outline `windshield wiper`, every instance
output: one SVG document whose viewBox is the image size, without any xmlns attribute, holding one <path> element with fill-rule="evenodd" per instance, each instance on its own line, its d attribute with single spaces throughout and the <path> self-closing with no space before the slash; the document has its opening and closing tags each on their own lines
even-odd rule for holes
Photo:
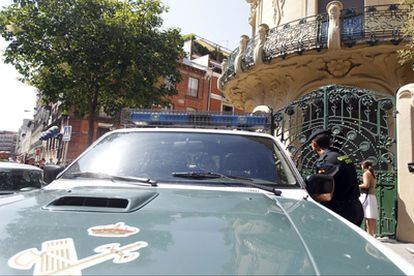
<svg viewBox="0 0 414 276">
<path fill-rule="evenodd" d="M 191 171 L 187 172 L 173 172 L 171 176 L 184 178 L 199 179 L 211 179 L 222 178 L 222 175 L 217 173 L 200 171 Z"/>
<path fill-rule="evenodd" d="M 83 177 L 88 178 L 103 179 L 107 179 L 113 181 L 117 181 L 134 182 L 135 184 L 139 183 L 142 184 L 148 184 L 146 185 L 141 185 L 144 186 L 157 186 L 157 181 L 153 180 L 149 178 L 141 178 L 129 176 L 119 176 L 106 174 L 102 173 L 88 172 L 78 172 L 74 173 L 68 174 L 69 177 Z"/>
<path fill-rule="evenodd" d="M 282 192 L 280 190 L 268 186 L 255 183 L 252 179 L 248 178 L 241 177 L 239 176 L 227 175 L 215 172 L 195 171 L 190 171 L 188 172 L 174 172 L 173 171 L 172 176 L 176 177 L 196 179 L 212 179 L 223 178 L 231 180 L 235 180 L 239 183 L 245 186 L 250 187 L 261 189 L 272 193 L 278 196 L 280 196 Z"/>
</svg>

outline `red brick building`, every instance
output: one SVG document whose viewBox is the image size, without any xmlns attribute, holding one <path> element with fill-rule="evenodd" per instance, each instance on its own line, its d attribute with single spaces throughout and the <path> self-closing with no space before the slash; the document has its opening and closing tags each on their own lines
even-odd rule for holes
<svg viewBox="0 0 414 276">
<path fill-rule="evenodd" d="M 234 110 L 233 105 L 225 99 L 217 87 L 217 82 L 221 72 L 221 63 L 223 59 L 228 57 L 230 51 L 215 43 L 203 38 L 193 35 L 188 35 L 189 39 L 185 42 L 184 49 L 188 56 L 182 60 L 179 65 L 179 69 L 183 80 L 177 86 L 178 94 L 171 98 L 171 108 L 175 110 L 200 111 L 218 111 L 233 112 Z"/>
<path fill-rule="evenodd" d="M 230 51 L 212 42 L 194 35 L 190 35 L 184 46 L 187 56 L 178 64 L 180 73 L 181 71 L 182 81 L 177 86 L 178 94 L 169 98 L 171 104 L 169 108 L 173 110 L 191 111 L 234 112 L 233 105 L 227 101 L 217 87 L 217 82 L 221 72 L 221 61 L 230 54 Z M 54 163 L 66 163 L 72 161 L 77 157 L 87 148 L 88 132 L 88 119 L 77 119 L 73 116 L 67 116 L 63 115 L 58 112 L 58 105 L 55 104 L 49 107 L 50 111 L 49 118 L 42 128 L 44 132 L 52 127 L 56 126 L 61 130 L 59 134 L 44 141 L 37 141 L 41 135 L 34 136 L 37 147 L 40 147 L 40 153 L 37 159 L 45 158 L 48 162 L 51 158 Z M 113 125 L 113 120 L 102 112 L 96 118 L 94 128 L 94 141 L 105 133 L 117 127 Z M 63 127 L 68 125 L 72 126 L 72 134 L 69 142 L 62 142 Z"/>
<path fill-rule="evenodd" d="M 217 87 L 217 83 L 219 74 L 207 67 L 204 67 L 189 60 L 185 60 L 179 64 L 179 69 L 181 73 L 182 80 L 177 86 L 178 94 L 172 97 L 171 98 L 171 109 L 175 110 L 198 111 L 212 111 L 221 112 L 219 111 L 233 112 L 233 108 L 232 104 L 226 101 Z"/>
</svg>

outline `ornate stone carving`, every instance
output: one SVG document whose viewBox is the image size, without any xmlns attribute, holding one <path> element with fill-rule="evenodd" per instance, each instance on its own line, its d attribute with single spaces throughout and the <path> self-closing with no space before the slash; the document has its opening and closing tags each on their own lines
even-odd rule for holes
<svg viewBox="0 0 414 276">
<path fill-rule="evenodd" d="M 255 65 L 262 64 L 263 64 L 263 48 L 266 41 L 269 28 L 268 25 L 264 24 L 260 24 L 258 30 L 259 37 L 258 35 L 258 40 L 256 43 L 254 50 L 254 61 Z"/>
<path fill-rule="evenodd" d="M 337 77 L 341 77 L 346 75 L 350 70 L 352 65 L 351 61 L 347 60 L 333 60 L 328 62 L 327 61 L 326 65 L 328 72 L 329 73 L 334 76 Z"/>
<path fill-rule="evenodd" d="M 246 0 L 247 3 L 250 4 L 250 13 L 249 18 L 248 20 L 250 25 L 251 25 L 253 30 L 254 30 L 256 26 L 257 8 L 258 4 L 258 0 Z"/>
<path fill-rule="evenodd" d="M 242 59 L 245 54 L 246 49 L 248 41 L 249 41 L 249 37 L 245 35 L 242 35 L 240 41 L 238 54 L 235 59 L 235 65 L 234 63 L 235 69 L 235 73 L 236 75 L 242 73 L 243 70 L 242 65 Z"/>
<path fill-rule="evenodd" d="M 351 70 L 353 68 L 359 65 L 354 64 L 349 60 L 332 60 L 325 63 L 325 67 L 323 70 L 330 74 L 332 76 L 338 78 L 346 76 Z"/>
<path fill-rule="evenodd" d="M 236 87 L 231 88 L 226 94 L 226 98 L 230 99 L 232 103 L 233 103 L 235 107 L 243 110 L 245 109 L 246 95 L 245 91 L 236 86 Z"/>
<path fill-rule="evenodd" d="M 248 98 L 257 98 L 259 104 L 269 104 L 276 108 L 280 108 L 288 102 L 322 86 L 334 83 L 341 85 L 353 86 L 378 91 L 385 94 L 394 95 L 402 83 L 409 83 L 414 81 L 414 73 L 410 66 L 401 66 L 398 62 L 397 49 L 395 45 L 387 44 L 380 47 L 373 47 L 367 46 L 351 50 L 332 51 L 321 53 L 311 53 L 304 55 L 292 56 L 287 59 L 275 61 L 258 66 L 253 66 L 249 71 L 230 79 L 225 85 L 223 93 L 226 95 L 234 87 L 239 87 L 242 93 Z M 233 102 L 233 94 L 227 98 Z M 241 102 L 240 94 L 235 98 Z M 292 79 L 287 82 L 282 82 L 288 79 L 289 75 Z M 258 84 L 264 87 L 258 90 Z"/>
<path fill-rule="evenodd" d="M 285 4 L 285 0 L 273 0 L 274 15 L 273 16 L 275 26 L 278 26 L 280 23 L 283 16 L 283 9 Z"/>
<path fill-rule="evenodd" d="M 327 43 L 328 49 L 332 50 L 336 50 L 341 49 L 341 40 L 340 19 L 341 11 L 343 7 L 342 3 L 339 1 L 331 1 L 333 2 L 329 2 L 326 8 L 328 15 L 329 19 L 328 36 L 328 41 Z"/>
<path fill-rule="evenodd" d="M 247 99 L 244 103 L 244 110 L 250 112 L 251 112 L 256 105 L 255 101 L 252 99 L 251 98 Z"/>
</svg>

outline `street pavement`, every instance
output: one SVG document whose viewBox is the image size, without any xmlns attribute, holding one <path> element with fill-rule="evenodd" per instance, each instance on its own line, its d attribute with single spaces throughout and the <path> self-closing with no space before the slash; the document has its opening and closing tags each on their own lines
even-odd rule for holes
<svg viewBox="0 0 414 276">
<path fill-rule="evenodd" d="M 378 238 L 379 242 L 380 241 L 386 246 L 392 250 L 406 260 L 413 265 L 414 265 L 414 243 L 407 243 L 398 241 L 393 239 L 385 238 Z"/>
</svg>

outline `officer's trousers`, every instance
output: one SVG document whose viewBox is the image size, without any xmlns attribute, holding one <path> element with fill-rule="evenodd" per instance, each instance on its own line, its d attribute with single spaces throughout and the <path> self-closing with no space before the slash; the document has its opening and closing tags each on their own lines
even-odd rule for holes
<svg viewBox="0 0 414 276">
<path fill-rule="evenodd" d="M 322 202 L 323 205 L 356 225 L 360 227 L 362 223 L 364 218 L 364 214 L 362 205 L 358 198 L 353 200 L 343 201 L 336 201 Z"/>
</svg>

